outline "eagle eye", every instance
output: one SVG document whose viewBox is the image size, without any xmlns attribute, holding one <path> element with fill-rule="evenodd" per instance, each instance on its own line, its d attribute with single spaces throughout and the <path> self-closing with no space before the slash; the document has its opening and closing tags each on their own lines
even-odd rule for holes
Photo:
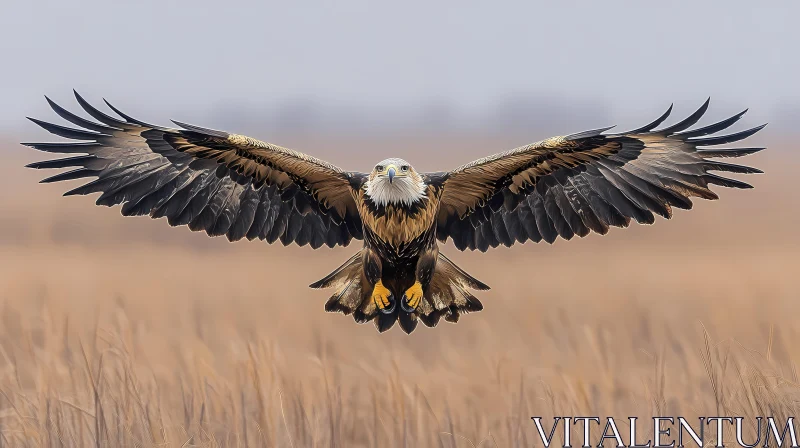
<svg viewBox="0 0 800 448">
<path fill-rule="evenodd" d="M 384 169 L 385 168 L 381 165 L 376 165 L 375 169 L 378 171 L 383 171 Z"/>
<path fill-rule="evenodd" d="M 401 170 L 404 171 L 408 171 L 409 167 L 410 166 L 404 165 L 402 167 L 401 165 Z"/>
</svg>

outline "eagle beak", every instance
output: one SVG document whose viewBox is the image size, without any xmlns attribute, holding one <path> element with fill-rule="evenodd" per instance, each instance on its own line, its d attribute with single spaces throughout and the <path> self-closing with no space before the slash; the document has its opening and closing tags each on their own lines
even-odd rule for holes
<svg viewBox="0 0 800 448">
<path fill-rule="evenodd" d="M 391 184 L 396 174 L 396 170 L 395 167 L 392 166 L 388 168 L 387 173 L 388 171 L 388 176 L 390 183 Z"/>
</svg>

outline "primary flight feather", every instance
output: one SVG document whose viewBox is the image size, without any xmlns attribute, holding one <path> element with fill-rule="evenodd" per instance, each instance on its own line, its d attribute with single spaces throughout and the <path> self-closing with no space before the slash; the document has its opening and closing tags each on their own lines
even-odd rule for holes
<svg viewBox="0 0 800 448">
<path fill-rule="evenodd" d="M 328 276 L 310 286 L 314 288 L 336 288 L 324 309 L 352 315 L 358 323 L 373 321 L 380 332 L 398 323 L 407 334 L 415 329 L 419 320 L 431 328 L 442 318 L 456 323 L 462 314 L 482 310 L 483 304 L 469 291 L 489 289 L 439 253 L 438 243 L 451 239 L 458 250 L 508 246 L 530 240 L 552 242 L 559 236 L 567 240 L 593 231 L 604 235 L 610 226 L 627 227 L 631 220 L 652 224 L 656 214 L 670 219 L 673 207 L 690 209 L 692 197 L 718 199 L 709 185 L 751 189 L 751 185 L 710 172 L 759 173 L 753 168 L 712 159 L 747 156 L 764 148 L 716 148 L 751 136 L 764 126 L 713 137 L 739 120 L 746 111 L 714 124 L 688 131 L 707 112 L 708 101 L 687 118 L 671 126 L 655 129 L 668 118 L 672 108 L 650 124 L 626 133 L 606 133 L 610 127 L 553 138 L 480 159 L 449 172 L 419 173 L 407 162 L 395 157 L 377 163 L 370 173 L 349 172 L 311 156 L 245 136 L 174 122 L 178 128 L 156 126 L 134 119 L 106 103 L 119 117 L 101 112 L 75 93 L 78 103 L 96 122 L 78 116 L 47 99 L 54 111 L 77 128 L 30 119 L 44 129 L 71 141 L 55 143 L 24 143 L 30 147 L 47 152 L 79 155 L 29 164 L 31 168 L 74 168 L 41 181 L 50 182 L 82 178 L 95 178 L 64 195 L 98 193 L 97 205 L 122 205 L 122 214 L 166 217 L 171 226 L 186 225 L 192 230 L 205 230 L 209 236 L 226 235 L 231 242 L 244 238 L 318 247 L 347 246 L 353 238 L 363 240 L 363 248 Z"/>
</svg>

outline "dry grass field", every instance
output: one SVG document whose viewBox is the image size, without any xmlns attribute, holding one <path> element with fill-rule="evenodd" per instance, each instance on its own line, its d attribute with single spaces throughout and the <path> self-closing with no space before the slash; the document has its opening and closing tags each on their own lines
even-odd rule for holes
<svg viewBox="0 0 800 448">
<path fill-rule="evenodd" d="M 94 198 L 59 196 L 68 186 L 35 184 L 45 174 L 21 168 L 42 156 L 5 140 L 0 153 L 0 446 L 336 447 L 541 447 L 531 416 L 590 416 L 615 416 L 624 434 L 628 416 L 800 415 L 799 341 L 800 205 L 796 190 L 797 149 L 779 142 L 745 161 L 767 172 L 747 179 L 757 187 L 747 191 L 717 189 L 722 201 L 696 201 L 693 212 L 677 211 L 674 219 L 569 241 L 497 249 L 486 254 L 459 253 L 449 244 L 443 252 L 493 289 L 480 295 L 485 311 L 406 336 L 397 328 L 384 334 L 322 309 L 327 293 L 306 288 L 344 261 L 357 247 L 318 250 L 243 242 L 232 244 L 146 218 L 122 218 L 117 210 L 92 206 Z M 390 139 L 389 147 L 369 152 L 378 142 L 331 138 L 334 143 L 298 139 L 277 143 L 311 151 L 345 167 L 367 169 L 373 159 L 400 153 L 422 170 L 443 169 L 525 141 L 422 136 L 417 139 Z"/>
</svg>

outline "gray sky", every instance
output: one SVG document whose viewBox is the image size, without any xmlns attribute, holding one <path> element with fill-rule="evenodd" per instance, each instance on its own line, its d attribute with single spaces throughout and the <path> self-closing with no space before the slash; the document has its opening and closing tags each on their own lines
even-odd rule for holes
<svg viewBox="0 0 800 448">
<path fill-rule="evenodd" d="M 796 113 L 800 98 L 800 26 L 800 2 L 705 1 L 701 2 L 518 2 L 408 1 L 400 2 L 338 1 L 286 2 L 153 1 L 121 2 L 95 1 L 1 1 L 0 46 L 3 102 L 0 106 L 0 128 L 24 135 L 34 134 L 24 115 L 49 117 L 43 93 L 72 106 L 71 89 L 76 88 L 93 101 L 105 97 L 124 110 L 147 121 L 160 123 L 172 117 L 205 125 L 233 125 L 250 111 L 263 112 L 263 118 L 242 125 L 252 129 L 263 120 L 276 127 L 275 116 L 263 111 L 281 110 L 280 116 L 318 116 L 318 121 L 330 124 L 342 117 L 386 123 L 405 120 L 421 122 L 502 123 L 509 108 L 524 111 L 532 104 L 546 112 L 551 105 L 567 120 L 574 113 L 581 123 L 635 125 L 652 118 L 674 101 L 678 112 L 687 113 L 710 95 L 715 101 L 710 114 L 717 118 L 751 106 L 750 124 L 781 121 L 781 115 Z"/>
</svg>

